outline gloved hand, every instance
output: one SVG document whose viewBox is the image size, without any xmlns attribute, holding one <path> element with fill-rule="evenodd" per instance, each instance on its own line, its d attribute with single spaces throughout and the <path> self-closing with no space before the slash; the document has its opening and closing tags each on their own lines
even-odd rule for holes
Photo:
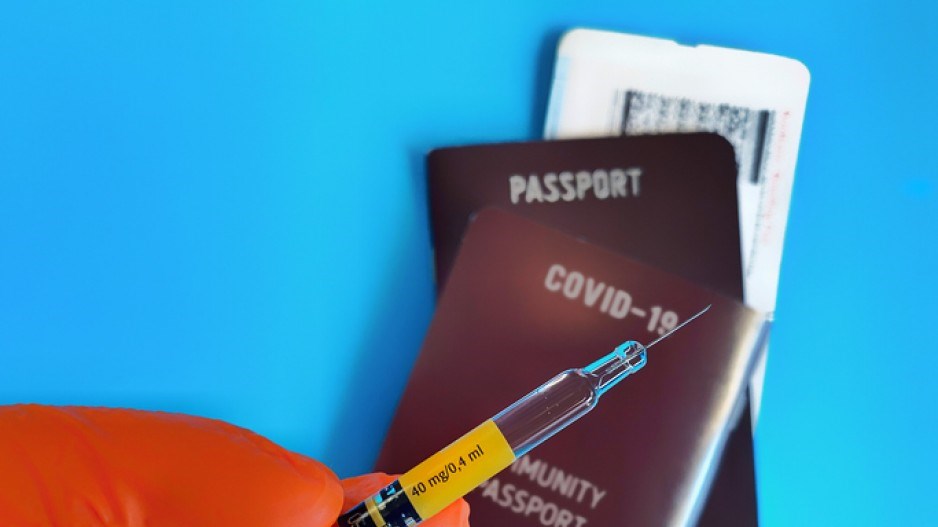
<svg viewBox="0 0 938 527">
<path fill-rule="evenodd" d="M 57 526 L 182 527 L 330 527 L 339 515 L 393 480 L 393 476 L 375 474 L 339 481 L 327 467 L 315 460 L 288 451 L 251 432 L 220 421 L 175 414 L 115 409 L 21 405 L 0 407 L 0 525 L 7 527 Z M 423 524 L 427 527 L 468 527 L 468 505 L 461 500 Z"/>
</svg>

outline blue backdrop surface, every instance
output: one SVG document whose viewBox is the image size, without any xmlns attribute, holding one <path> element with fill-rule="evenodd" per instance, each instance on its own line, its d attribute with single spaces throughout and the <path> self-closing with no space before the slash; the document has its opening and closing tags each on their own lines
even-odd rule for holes
<svg viewBox="0 0 938 527">
<path fill-rule="evenodd" d="M 934 3 L 707 2 L 472 2 L 458 7 L 434 2 L 34 2 L 0 6 L 0 404 L 23 402 L 125 406 L 185 412 L 226 419 L 330 463 L 343 476 L 370 468 L 432 314 L 434 304 L 421 156 L 433 146 L 540 137 L 556 38 L 570 26 L 588 26 L 782 54 L 803 61 L 813 72 L 756 449 L 763 525 L 938 525 L 934 478 L 938 468 L 937 370 L 938 166 L 936 159 L 938 11 Z M 386 398 L 362 401 L 355 387 L 364 383 L 383 385 Z"/>
</svg>

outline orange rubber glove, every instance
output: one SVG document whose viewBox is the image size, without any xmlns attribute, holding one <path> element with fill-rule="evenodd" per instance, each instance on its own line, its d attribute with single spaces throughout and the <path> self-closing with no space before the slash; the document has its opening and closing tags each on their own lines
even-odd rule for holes
<svg viewBox="0 0 938 527">
<path fill-rule="evenodd" d="M 175 414 L 115 409 L 21 405 L 0 407 L 0 525 L 7 527 L 57 526 L 182 527 L 331 527 L 340 514 L 393 480 L 393 476 L 375 474 L 339 481 L 327 467 L 315 460 L 288 451 L 251 432 L 220 421 Z M 468 527 L 468 505 L 461 500 L 423 524 L 427 527 Z"/>
</svg>

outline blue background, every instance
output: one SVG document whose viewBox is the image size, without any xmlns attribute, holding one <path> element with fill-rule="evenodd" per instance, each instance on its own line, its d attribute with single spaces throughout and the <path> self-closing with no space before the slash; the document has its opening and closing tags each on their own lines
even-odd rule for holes
<svg viewBox="0 0 938 527">
<path fill-rule="evenodd" d="M 764 525 L 921 525 L 938 523 L 934 477 L 938 468 L 935 308 L 938 228 L 938 163 L 936 157 L 938 9 L 931 3 L 729 2 L 472 2 L 460 7 L 433 2 L 32 2 L 0 8 L 0 404 L 29 401 L 166 409 L 226 419 L 329 462 L 343 476 L 369 469 L 432 313 L 433 295 L 421 162 L 428 148 L 458 143 L 537 138 L 541 132 L 555 43 L 562 29 L 583 25 L 775 53 L 802 59 L 813 74 L 788 234 L 776 324 L 757 443 L 759 491 Z M 356 396 L 355 385 L 380 385 L 384 397 Z"/>
</svg>

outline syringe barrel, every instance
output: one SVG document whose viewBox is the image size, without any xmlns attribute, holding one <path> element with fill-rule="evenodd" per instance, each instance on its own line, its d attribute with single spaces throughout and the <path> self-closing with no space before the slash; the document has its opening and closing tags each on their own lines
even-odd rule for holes
<svg viewBox="0 0 938 527">
<path fill-rule="evenodd" d="M 516 402 L 498 414 L 492 419 L 504 436 L 517 458 L 524 455 L 593 409 L 597 404 L 599 395 L 593 385 L 591 378 L 580 369 L 571 369 L 558 374 L 543 385 Z"/>
<path fill-rule="evenodd" d="M 516 457 L 522 456 L 589 412 L 597 405 L 600 396 L 616 384 L 645 365 L 646 361 L 645 348 L 637 342 L 629 341 L 617 347 L 613 351 L 584 368 L 567 370 L 557 375 L 495 416 L 493 420 L 511 447 Z"/>
</svg>

